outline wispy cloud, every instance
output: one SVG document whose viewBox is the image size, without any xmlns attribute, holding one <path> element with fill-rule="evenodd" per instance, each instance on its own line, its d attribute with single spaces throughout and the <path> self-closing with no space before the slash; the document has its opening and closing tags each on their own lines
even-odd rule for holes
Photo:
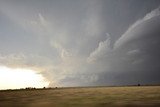
<svg viewBox="0 0 160 107">
<path fill-rule="evenodd" d="M 129 78 L 131 74 L 136 75 L 135 79 L 139 79 L 141 77 L 145 81 L 149 79 L 148 74 L 151 74 L 149 70 L 155 70 L 151 73 L 154 75 L 160 75 L 156 71 L 159 66 L 159 41 L 160 39 L 158 35 L 160 34 L 159 30 L 160 24 L 159 22 L 160 12 L 159 8 L 151 11 L 131 25 L 122 35 L 116 36 L 109 32 L 107 28 L 114 28 L 109 24 L 105 22 L 115 17 L 107 17 L 105 20 L 104 16 L 113 15 L 112 11 L 107 13 L 105 8 L 113 10 L 109 5 L 104 7 L 103 1 L 90 0 L 88 1 L 74 1 L 75 5 L 64 3 L 60 1 L 54 2 L 50 7 L 48 2 L 44 3 L 40 2 L 34 4 L 27 2 L 33 6 L 25 7 L 25 4 L 18 5 L 16 3 L 8 2 L 4 2 L 0 3 L 0 11 L 5 16 L 8 24 L 6 28 L 11 25 L 15 27 L 15 29 L 11 29 L 11 31 L 0 35 L 0 40 L 5 39 L 1 43 L 0 47 L 3 51 L 0 51 L 0 65 L 4 65 L 10 67 L 18 67 L 34 69 L 39 73 L 40 73 L 49 81 L 51 86 L 60 85 L 64 86 L 83 85 L 97 85 L 121 83 L 119 82 L 128 77 L 128 82 L 122 81 L 125 83 L 134 81 Z M 139 75 L 138 71 L 142 71 L 140 75 Z M 120 37 L 116 40 L 113 38 Z M 32 11 L 27 10 L 31 8 Z M 117 28 L 121 30 L 118 26 Z"/>
</svg>

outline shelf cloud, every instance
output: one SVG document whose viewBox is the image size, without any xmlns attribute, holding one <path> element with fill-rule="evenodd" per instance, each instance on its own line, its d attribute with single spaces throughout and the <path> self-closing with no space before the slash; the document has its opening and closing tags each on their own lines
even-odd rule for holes
<svg viewBox="0 0 160 107">
<path fill-rule="evenodd" d="M 12 68 L 28 68 L 33 69 L 42 75 L 46 80 L 50 82 L 50 86 L 79 86 L 102 85 L 121 85 L 136 84 L 140 83 L 145 84 L 152 84 L 160 82 L 159 75 L 160 77 L 160 55 L 160 29 L 160 2 L 156 0 L 151 1 L 147 0 L 135 1 L 131 0 L 125 1 L 103 0 L 97 0 L 77 1 L 73 0 L 39 1 L 38 0 L 32 1 L 25 1 L 21 2 L 17 0 L 12 1 L 0 1 L 0 65 Z"/>
</svg>

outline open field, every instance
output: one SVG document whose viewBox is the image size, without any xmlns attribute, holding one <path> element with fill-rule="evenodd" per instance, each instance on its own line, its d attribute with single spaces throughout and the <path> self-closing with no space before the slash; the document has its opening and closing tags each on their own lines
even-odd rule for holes
<svg viewBox="0 0 160 107">
<path fill-rule="evenodd" d="M 160 86 L 142 86 L 138 87 L 134 86 L 136 87 L 100 87 L 80 88 L 61 88 L 55 89 L 35 90 L 25 90 L 5 91 L 0 91 L 0 107 L 100 107 L 121 106 L 125 106 L 129 107 L 140 106 L 149 106 L 160 107 Z"/>
</svg>

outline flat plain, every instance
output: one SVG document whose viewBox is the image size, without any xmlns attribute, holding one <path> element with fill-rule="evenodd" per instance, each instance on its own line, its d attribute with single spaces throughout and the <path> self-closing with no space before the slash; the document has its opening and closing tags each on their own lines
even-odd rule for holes
<svg viewBox="0 0 160 107">
<path fill-rule="evenodd" d="M 12 90 L 0 91 L 0 107 L 110 107 L 114 106 L 121 107 L 136 107 L 134 106 L 141 107 L 160 107 L 160 86 L 126 86 L 124 87 L 100 87 L 72 88 L 67 88 L 45 89 L 25 90 Z"/>
</svg>

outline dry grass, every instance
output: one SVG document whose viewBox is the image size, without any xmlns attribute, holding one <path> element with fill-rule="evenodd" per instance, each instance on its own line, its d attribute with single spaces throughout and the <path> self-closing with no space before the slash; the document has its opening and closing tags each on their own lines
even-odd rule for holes
<svg viewBox="0 0 160 107">
<path fill-rule="evenodd" d="M 136 106 L 154 106 L 160 107 L 160 86 L 142 86 L 140 87 L 105 87 L 85 88 L 73 88 L 46 90 L 29 90 L 9 91 L 0 91 L 0 107 L 98 107 L 119 106 L 125 106 L 129 107 Z"/>
</svg>

